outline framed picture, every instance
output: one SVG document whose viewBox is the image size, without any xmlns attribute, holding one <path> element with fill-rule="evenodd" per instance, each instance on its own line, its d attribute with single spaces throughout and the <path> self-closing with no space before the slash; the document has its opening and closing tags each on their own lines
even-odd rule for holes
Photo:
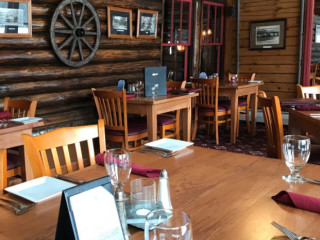
<svg viewBox="0 0 320 240">
<path fill-rule="evenodd" d="M 138 9 L 137 31 L 137 38 L 156 38 L 157 34 L 157 28 L 158 12 L 149 10 Z"/>
<path fill-rule="evenodd" d="M 285 47 L 286 33 L 286 19 L 279 19 L 277 20 L 263 21 L 255 22 L 251 22 L 250 25 L 250 50 L 265 49 L 284 49 Z"/>
<path fill-rule="evenodd" d="M 127 9 L 112 7 L 108 7 L 107 9 L 108 21 L 108 37 L 111 38 L 132 38 L 132 13 L 131 9 Z"/>
<path fill-rule="evenodd" d="M 315 28 L 315 43 L 320 43 L 320 25 L 316 25 Z"/>
<path fill-rule="evenodd" d="M 32 30 L 31 9 L 31 0 L 14 0 L 6 1 L 0 0 L 0 37 L 32 37 Z"/>
</svg>

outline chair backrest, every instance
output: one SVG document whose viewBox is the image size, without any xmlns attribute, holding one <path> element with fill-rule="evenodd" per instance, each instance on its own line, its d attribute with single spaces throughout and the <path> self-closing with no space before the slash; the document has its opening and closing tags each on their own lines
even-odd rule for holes
<svg viewBox="0 0 320 240">
<path fill-rule="evenodd" d="M 182 81 L 183 82 L 179 81 L 167 81 L 167 87 L 170 88 L 185 88 L 186 82 L 186 80 Z"/>
<path fill-rule="evenodd" d="M 126 90 L 118 91 L 114 91 L 102 89 L 96 89 L 92 88 L 95 104 L 98 112 L 99 118 L 104 120 L 106 130 L 117 130 L 124 131 L 125 136 L 129 135 L 128 134 L 127 117 Z"/>
<path fill-rule="evenodd" d="M 37 100 L 29 101 L 31 100 L 21 99 L 12 99 L 8 97 L 7 96 L 4 100 L 4 111 L 5 111 L 9 110 L 12 118 L 27 117 L 34 117 L 35 115 L 37 104 Z"/>
<path fill-rule="evenodd" d="M 307 98 L 320 99 L 320 85 L 310 86 L 304 86 L 297 84 L 297 92 L 298 98 Z"/>
<path fill-rule="evenodd" d="M 236 75 L 238 75 L 238 82 L 241 83 L 245 83 L 251 80 L 252 82 L 255 78 L 256 73 L 255 75 L 255 73 L 250 74 L 252 73 L 241 73 Z M 229 73 L 228 75 L 228 79 L 231 80 L 232 76 L 236 74 L 233 73 Z"/>
<path fill-rule="evenodd" d="M 259 103 L 261 104 L 263 113 L 266 130 L 267 138 L 267 153 L 269 157 L 275 157 L 283 160 L 282 147 L 282 142 L 284 133 L 283 130 L 283 125 L 280 101 L 278 96 L 274 96 L 269 99 L 264 91 L 259 91 L 258 96 Z"/>
<path fill-rule="evenodd" d="M 216 113 L 217 109 L 217 108 L 214 107 L 217 106 L 218 100 L 219 81 L 219 77 L 214 77 L 216 78 L 208 79 L 202 79 L 190 78 L 191 82 L 193 88 L 201 89 L 201 90 L 197 99 L 197 103 L 198 107 L 203 108 L 214 108 Z"/>
<path fill-rule="evenodd" d="M 93 125 L 70 127 L 59 128 L 37 136 L 32 136 L 24 133 L 22 136 L 26 152 L 30 160 L 32 170 L 35 178 L 43 176 L 53 176 L 56 174 L 64 174 L 95 164 L 95 155 L 93 138 L 99 138 L 100 153 L 106 150 L 105 139 L 104 124 L 103 119 L 99 119 L 97 124 Z"/>
</svg>

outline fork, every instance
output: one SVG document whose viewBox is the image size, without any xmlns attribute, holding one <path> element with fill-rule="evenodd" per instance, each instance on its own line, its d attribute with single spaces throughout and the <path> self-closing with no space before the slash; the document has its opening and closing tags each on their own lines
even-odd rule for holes
<svg viewBox="0 0 320 240">
<path fill-rule="evenodd" d="M 291 231 L 285 227 L 273 221 L 274 222 L 270 223 L 282 232 L 291 240 L 319 240 L 316 238 L 311 238 L 304 236 L 299 235 Z"/>
</svg>

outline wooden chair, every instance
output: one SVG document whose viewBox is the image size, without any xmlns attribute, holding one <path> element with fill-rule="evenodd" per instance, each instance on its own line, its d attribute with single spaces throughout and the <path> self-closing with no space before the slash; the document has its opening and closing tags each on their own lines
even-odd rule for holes
<svg viewBox="0 0 320 240">
<path fill-rule="evenodd" d="M 4 102 L 4 106 L 3 111 L 9 111 L 11 115 L 11 118 L 30 117 L 34 117 L 35 115 L 37 104 L 37 100 L 32 100 L 34 101 L 23 99 L 13 99 L 9 97 L 5 97 Z M 23 146 L 13 149 L 9 149 L 5 152 L 8 152 L 4 159 L 3 164 L 3 169 L 8 169 L 5 171 L 3 171 L 3 181 L 4 183 L 3 188 L 6 188 L 8 185 L 8 179 L 17 176 L 21 176 L 21 159 L 24 155 Z"/>
<path fill-rule="evenodd" d="M 267 153 L 268 157 L 278 158 L 279 159 L 283 159 L 282 146 L 282 142 L 284 133 L 283 129 L 283 125 L 280 101 L 278 96 L 274 96 L 268 99 L 264 91 L 259 91 L 258 96 L 259 103 L 262 107 L 267 137 Z"/>
<path fill-rule="evenodd" d="M 92 90 L 96 107 L 98 112 L 99 118 L 104 120 L 106 132 L 106 141 L 121 143 L 122 147 L 127 150 L 132 151 L 143 147 L 143 140 L 146 140 L 148 136 L 146 121 L 137 120 L 128 122 L 127 109 L 126 94 L 126 90 L 120 91 L 115 91 L 100 89 L 92 89 Z"/>
<path fill-rule="evenodd" d="M 312 63 L 310 66 L 310 82 L 311 86 L 319 85 L 320 83 L 320 78 L 319 76 L 320 72 L 319 74 L 320 68 L 319 63 Z"/>
<path fill-rule="evenodd" d="M 158 115 L 157 120 L 158 125 L 160 133 L 160 138 L 173 138 L 180 139 L 180 110 L 176 110 L 174 115 L 170 114 L 171 113 L 166 114 L 162 114 Z M 186 81 L 181 82 L 179 81 L 167 81 L 167 88 L 185 88 L 186 82 Z"/>
<path fill-rule="evenodd" d="M 11 99 L 8 97 L 7 96 L 4 100 L 4 111 L 5 111 L 9 110 L 12 118 L 29 117 L 34 117 L 37 105 L 37 100 L 29 101 L 31 100 L 21 99 Z"/>
<path fill-rule="evenodd" d="M 297 92 L 298 98 L 307 98 L 320 99 L 320 85 L 312 86 L 304 86 L 297 84 Z"/>
<path fill-rule="evenodd" d="M 196 134 L 198 123 L 198 119 L 202 118 L 203 122 L 207 125 L 212 125 L 215 132 L 216 144 L 219 145 L 219 124 L 228 122 L 230 119 L 231 109 L 226 106 L 219 106 L 218 101 L 219 82 L 219 78 L 216 77 L 211 79 L 200 79 L 190 78 L 193 88 L 201 89 L 195 103 L 195 122 L 192 135 L 192 139 L 194 139 Z"/>
<path fill-rule="evenodd" d="M 34 179 L 43 176 L 55 176 L 55 174 L 65 174 L 95 164 L 95 158 L 96 154 L 94 148 L 94 139 L 99 138 L 99 147 L 100 152 L 106 151 L 105 140 L 105 132 L 103 119 L 99 119 L 97 124 L 93 125 L 70 127 L 65 127 L 56 129 L 38 136 L 33 136 L 26 134 L 21 135 L 25 146 L 25 150 L 28 155 L 33 173 Z"/>
<path fill-rule="evenodd" d="M 240 117 L 245 117 L 247 128 L 249 133 L 250 131 L 250 119 L 249 115 L 250 107 L 250 96 L 246 95 L 248 96 L 243 96 L 239 97 L 238 104 L 238 114 L 237 133 L 237 137 L 239 134 L 239 129 Z M 238 83 L 246 83 L 251 80 L 252 82 L 255 78 L 255 73 L 250 74 L 241 73 L 243 74 L 238 74 Z M 232 75 L 235 75 L 231 73 L 228 74 L 228 79 L 231 80 Z"/>
</svg>

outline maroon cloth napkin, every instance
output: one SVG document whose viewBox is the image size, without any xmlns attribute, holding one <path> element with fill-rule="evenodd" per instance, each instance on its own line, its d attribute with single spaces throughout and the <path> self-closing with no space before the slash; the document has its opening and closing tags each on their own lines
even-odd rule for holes
<svg viewBox="0 0 320 240">
<path fill-rule="evenodd" d="M 126 99 L 135 98 L 137 96 L 134 94 L 126 94 Z"/>
<path fill-rule="evenodd" d="M 160 177 L 161 170 L 159 169 L 155 169 L 142 166 L 133 163 L 131 164 L 132 168 L 131 172 L 134 174 L 148 177 L 153 178 Z"/>
<path fill-rule="evenodd" d="M 297 208 L 313 212 L 320 213 L 320 199 L 309 196 L 291 192 L 286 191 L 282 191 L 277 194 L 271 197 L 275 202 L 280 203 Z"/>
<path fill-rule="evenodd" d="M 142 166 L 133 163 L 131 164 L 132 170 L 130 171 L 134 174 L 148 177 L 152 178 L 159 177 L 161 172 L 161 170 L 159 169 L 155 169 Z M 97 164 L 104 165 L 104 153 L 100 153 L 96 155 L 95 159 Z"/>
<path fill-rule="evenodd" d="M 4 111 L 0 112 L 0 119 L 10 119 L 11 118 L 11 114 L 10 111 L 6 110 L 8 111 Z"/>
<path fill-rule="evenodd" d="M 320 111 L 320 106 L 314 105 L 298 105 L 294 108 L 296 108 L 296 110 L 301 111 Z"/>
</svg>

